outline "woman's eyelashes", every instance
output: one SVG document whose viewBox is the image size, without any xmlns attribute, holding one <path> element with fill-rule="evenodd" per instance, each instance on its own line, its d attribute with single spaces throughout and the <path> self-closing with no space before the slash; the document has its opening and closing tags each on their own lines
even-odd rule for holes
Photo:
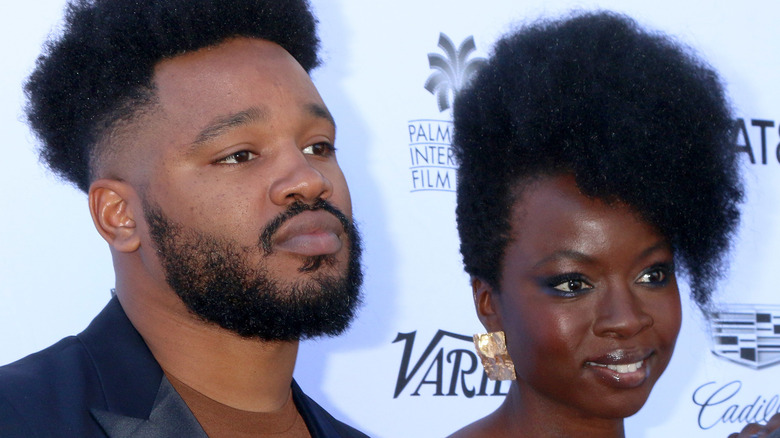
<svg viewBox="0 0 780 438">
<path fill-rule="evenodd" d="M 572 297 L 586 292 L 594 288 L 594 287 L 586 278 L 583 274 L 577 273 L 566 273 L 547 278 L 543 281 L 543 285 L 553 294 L 565 297 Z"/>
<path fill-rule="evenodd" d="M 597 284 L 588 279 L 585 275 L 581 273 L 574 272 L 556 275 L 542 279 L 540 284 L 547 292 L 557 296 L 566 297 L 575 297 L 587 293 L 596 288 Z M 652 287 L 662 287 L 668 285 L 674 274 L 674 265 L 671 263 L 659 263 L 651 266 L 642 271 L 637 277 L 634 282 L 640 285 Z"/>
<path fill-rule="evenodd" d="M 667 285 L 674 274 L 674 265 L 671 263 L 658 263 L 644 270 L 637 278 L 635 282 L 641 284 L 653 287 L 661 287 Z"/>
</svg>

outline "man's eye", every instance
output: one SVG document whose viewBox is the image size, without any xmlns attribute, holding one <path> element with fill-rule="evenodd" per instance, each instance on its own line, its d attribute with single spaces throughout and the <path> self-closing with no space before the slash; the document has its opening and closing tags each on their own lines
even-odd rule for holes
<svg viewBox="0 0 780 438">
<path fill-rule="evenodd" d="M 327 156 L 335 152 L 335 147 L 333 144 L 326 142 L 321 142 L 313 144 L 302 149 L 302 153 L 309 155 Z"/>
<path fill-rule="evenodd" d="M 256 158 L 257 155 L 255 153 L 248 151 L 239 151 L 224 158 L 216 162 L 219 164 L 238 164 L 246 162 Z"/>
</svg>

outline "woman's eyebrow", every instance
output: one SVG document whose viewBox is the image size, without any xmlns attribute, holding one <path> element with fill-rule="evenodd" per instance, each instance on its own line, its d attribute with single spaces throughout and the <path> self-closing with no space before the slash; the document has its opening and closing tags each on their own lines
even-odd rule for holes
<svg viewBox="0 0 780 438">
<path fill-rule="evenodd" d="M 661 250 L 665 250 L 672 251 L 671 245 L 668 241 L 664 239 L 665 240 L 661 240 L 643 251 L 636 257 L 636 262 L 648 256 L 657 251 Z"/>
<path fill-rule="evenodd" d="M 594 258 L 586 254 L 579 251 L 573 250 L 560 250 L 553 253 L 543 258 L 533 265 L 532 269 L 536 269 L 550 262 L 564 259 L 568 260 L 572 260 L 584 263 L 590 263 L 594 261 Z"/>
</svg>

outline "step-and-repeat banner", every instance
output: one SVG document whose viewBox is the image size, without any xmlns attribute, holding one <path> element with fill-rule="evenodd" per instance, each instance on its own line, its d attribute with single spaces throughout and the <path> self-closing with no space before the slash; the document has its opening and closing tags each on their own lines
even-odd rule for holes
<svg viewBox="0 0 780 438">
<path fill-rule="evenodd" d="M 673 361 L 641 412 L 627 420 L 627 437 L 722 437 L 752 421 L 763 420 L 780 410 L 780 293 L 778 289 L 780 233 L 780 35 L 780 2 L 651 1 L 485 0 L 479 2 L 444 0 L 317 0 L 313 2 L 320 21 L 324 64 L 313 76 L 337 121 L 339 158 L 352 190 L 355 214 L 365 236 L 365 304 L 350 332 L 338 338 L 307 341 L 302 346 L 295 376 L 303 388 L 336 416 L 378 437 L 441 437 L 494 410 L 501 402 L 510 384 L 487 381 L 472 349 L 470 336 L 481 329 L 474 312 L 468 278 L 462 271 L 454 220 L 456 175 L 451 146 L 451 96 L 460 88 L 463 68 L 487 56 L 494 41 L 517 24 L 575 9 L 609 9 L 627 13 L 644 25 L 676 36 L 682 42 L 693 47 L 723 75 L 739 119 L 740 133 L 738 141 L 748 192 L 739 238 L 735 242 L 729 276 L 719 284 L 716 299 L 723 311 L 710 321 L 685 297 L 683 326 Z M 92 226 L 85 196 L 47 173 L 36 157 L 34 139 L 23 122 L 21 84 L 30 71 L 47 35 L 58 31 L 64 0 L 4 3 L 0 28 L 3 61 L 0 65 L 0 124 L 2 136 L 0 172 L 0 363 L 7 363 L 83 329 L 108 299 L 114 276 L 109 251 Z"/>
</svg>

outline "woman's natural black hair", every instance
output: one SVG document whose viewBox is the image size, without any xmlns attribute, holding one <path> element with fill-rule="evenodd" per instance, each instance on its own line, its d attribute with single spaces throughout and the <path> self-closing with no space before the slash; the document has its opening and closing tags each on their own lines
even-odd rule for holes
<svg viewBox="0 0 780 438">
<path fill-rule="evenodd" d="M 28 98 L 27 115 L 31 126 L 42 142 L 41 155 L 51 169 L 86 192 L 91 181 L 90 169 L 103 148 L 101 142 L 120 121 L 129 119 L 155 98 L 152 80 L 154 66 L 163 59 L 217 44 L 233 37 L 248 37 L 269 40 L 282 46 L 300 63 L 307 72 L 318 65 L 319 40 L 316 34 L 316 23 L 307 0 L 73 0 L 67 7 L 63 32 L 47 43 L 34 71 L 25 86 Z"/>
<path fill-rule="evenodd" d="M 736 157 L 734 119 L 718 76 L 705 62 L 666 36 L 641 29 L 632 19 L 609 12 L 582 13 L 563 20 L 539 22 L 502 38 L 496 45 L 491 57 L 467 88 L 458 94 L 454 108 L 454 149 L 459 162 L 457 196 L 457 221 L 466 272 L 498 289 L 504 253 L 511 236 L 510 212 L 520 184 L 541 175 L 574 174 L 578 187 L 586 196 L 629 205 L 671 242 L 678 267 L 688 274 L 694 299 L 705 307 L 739 219 L 738 205 L 743 195 Z"/>
</svg>

